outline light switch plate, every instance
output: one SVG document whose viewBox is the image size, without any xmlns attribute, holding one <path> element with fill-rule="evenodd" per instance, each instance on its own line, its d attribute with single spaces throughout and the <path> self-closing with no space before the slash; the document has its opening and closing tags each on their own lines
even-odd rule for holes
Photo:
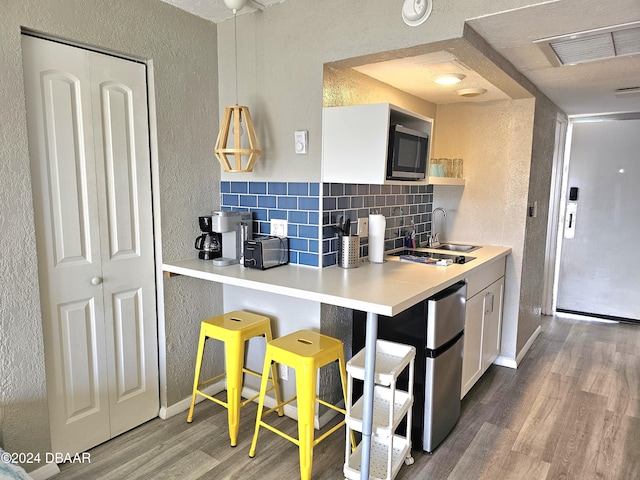
<svg viewBox="0 0 640 480">
<path fill-rule="evenodd" d="M 294 137 L 295 139 L 295 150 L 296 154 L 308 154 L 308 131 L 304 131 L 295 131 Z"/>
</svg>

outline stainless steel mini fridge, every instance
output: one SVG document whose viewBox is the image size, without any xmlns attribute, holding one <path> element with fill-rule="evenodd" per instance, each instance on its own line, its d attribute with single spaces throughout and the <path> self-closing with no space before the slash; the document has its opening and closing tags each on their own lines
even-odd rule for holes
<svg viewBox="0 0 640 480">
<path fill-rule="evenodd" d="M 423 450 L 431 452 L 443 441 L 453 428 L 460 415 L 460 404 L 462 373 L 463 336 L 466 296 L 466 284 L 460 283 L 448 288 L 428 300 L 428 313 L 425 352 L 425 390 Z"/>
<path fill-rule="evenodd" d="M 412 442 L 415 448 L 420 448 L 430 453 L 442 442 L 455 426 L 460 414 L 463 337 L 466 297 L 466 283 L 460 282 L 447 288 L 425 301 L 417 304 L 392 318 L 380 316 L 378 326 L 378 338 L 416 346 L 413 417 Z M 353 337 L 353 351 L 358 351 L 364 344 L 364 327 L 366 314 L 362 312 L 354 312 Z M 398 388 L 406 388 L 401 384 L 404 378 L 400 377 Z"/>
</svg>

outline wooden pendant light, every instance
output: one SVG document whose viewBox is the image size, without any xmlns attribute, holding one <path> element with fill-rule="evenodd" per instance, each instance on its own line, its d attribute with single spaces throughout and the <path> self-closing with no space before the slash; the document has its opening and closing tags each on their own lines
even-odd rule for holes
<svg viewBox="0 0 640 480">
<path fill-rule="evenodd" d="M 258 160 L 261 154 L 256 133 L 248 107 L 238 105 L 238 72 L 237 49 L 237 9 L 243 8 L 246 0 L 225 0 L 225 4 L 233 10 L 234 20 L 235 77 L 236 106 L 226 106 L 214 150 L 215 155 L 225 172 L 251 172 Z M 243 122 L 248 138 L 249 148 L 242 148 Z M 229 134 L 233 123 L 233 146 L 228 146 Z M 229 156 L 234 156 L 233 168 L 229 160 Z"/>
<path fill-rule="evenodd" d="M 226 107 L 220 130 L 218 136 L 215 147 L 214 152 L 225 172 L 251 172 L 258 160 L 261 154 L 256 133 L 248 107 L 235 105 Z M 242 124 L 247 133 L 249 148 L 242 148 L 241 140 Z M 228 146 L 229 134 L 233 123 L 233 146 Z M 233 167 L 229 160 L 229 156 L 234 156 Z M 246 158 L 246 162 L 242 160 Z"/>
</svg>

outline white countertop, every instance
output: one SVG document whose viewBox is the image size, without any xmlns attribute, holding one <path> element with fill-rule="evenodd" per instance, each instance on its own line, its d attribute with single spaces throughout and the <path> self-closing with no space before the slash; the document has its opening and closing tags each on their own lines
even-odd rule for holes
<svg viewBox="0 0 640 480">
<path fill-rule="evenodd" d="M 388 256 L 382 264 L 361 263 L 356 269 L 345 269 L 335 266 L 324 268 L 317 268 L 294 265 L 285 265 L 262 271 L 237 265 L 217 267 L 210 261 L 194 258 L 163 263 L 163 271 L 176 274 L 310 300 L 387 316 L 393 316 L 464 278 L 472 271 L 508 255 L 511 251 L 509 247 L 493 246 L 484 246 L 465 255 L 477 258 L 469 263 L 440 266 L 399 261 L 398 257 Z"/>
</svg>

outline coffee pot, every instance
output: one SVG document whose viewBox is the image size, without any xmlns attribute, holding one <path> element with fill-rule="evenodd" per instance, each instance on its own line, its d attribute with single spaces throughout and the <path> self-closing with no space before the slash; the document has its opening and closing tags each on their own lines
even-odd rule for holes
<svg viewBox="0 0 640 480">
<path fill-rule="evenodd" d="M 204 233 L 196 238 L 194 247 L 198 250 L 198 258 L 205 260 L 211 260 L 222 256 L 222 251 L 220 239 L 220 234 L 212 232 L 213 233 Z"/>
<path fill-rule="evenodd" d="M 198 258 L 205 260 L 211 260 L 222 256 L 222 239 L 221 234 L 213 231 L 212 229 L 211 216 L 203 216 L 199 218 L 199 225 L 202 232 L 205 232 L 197 237 L 195 241 L 194 248 L 198 250 Z"/>
</svg>

